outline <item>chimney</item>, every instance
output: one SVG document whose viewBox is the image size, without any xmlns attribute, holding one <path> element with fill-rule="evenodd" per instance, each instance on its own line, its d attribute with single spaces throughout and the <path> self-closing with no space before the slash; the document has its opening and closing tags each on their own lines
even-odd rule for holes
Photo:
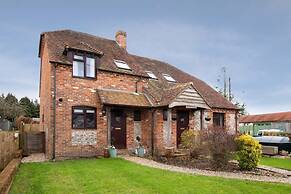
<svg viewBox="0 0 291 194">
<path fill-rule="evenodd" d="M 120 47 L 121 47 L 126 50 L 126 36 L 127 36 L 126 32 L 122 31 L 117 31 L 115 37 L 116 41 Z"/>
</svg>

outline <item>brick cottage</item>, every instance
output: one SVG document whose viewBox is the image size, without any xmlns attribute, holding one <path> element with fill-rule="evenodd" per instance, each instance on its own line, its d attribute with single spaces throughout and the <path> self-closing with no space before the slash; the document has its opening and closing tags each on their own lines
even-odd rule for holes
<svg viewBox="0 0 291 194">
<path fill-rule="evenodd" d="M 39 56 L 41 60 L 40 79 L 40 105 L 41 125 L 46 135 L 46 157 L 50 159 L 59 159 L 79 157 L 90 157 L 104 154 L 104 148 L 113 145 L 120 150 L 131 152 L 137 147 L 137 136 L 143 145 L 149 153 L 159 154 L 164 152 L 166 148 L 177 148 L 181 142 L 181 135 L 184 130 L 202 130 L 214 125 L 224 127 L 234 133 L 237 129 L 238 108 L 227 100 L 204 82 L 164 62 L 135 55 L 128 53 L 126 49 L 126 33 L 122 31 L 117 32 L 114 40 L 107 39 L 84 33 L 68 30 L 62 30 L 42 33 L 40 37 Z"/>
</svg>

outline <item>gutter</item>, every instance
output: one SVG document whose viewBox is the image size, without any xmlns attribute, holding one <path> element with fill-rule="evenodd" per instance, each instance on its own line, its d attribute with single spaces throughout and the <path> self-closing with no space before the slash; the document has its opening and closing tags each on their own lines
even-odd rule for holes
<svg viewBox="0 0 291 194">
<path fill-rule="evenodd" d="M 152 112 L 152 116 L 151 131 L 151 140 L 152 138 L 151 144 L 152 158 L 154 155 L 154 135 L 155 121 L 155 114 L 156 110 L 153 110 Z"/>
</svg>

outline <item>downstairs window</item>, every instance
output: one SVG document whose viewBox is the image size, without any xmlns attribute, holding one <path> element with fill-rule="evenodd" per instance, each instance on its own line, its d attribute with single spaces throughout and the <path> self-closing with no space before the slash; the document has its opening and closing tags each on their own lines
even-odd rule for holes
<svg viewBox="0 0 291 194">
<path fill-rule="evenodd" d="M 73 107 L 72 110 L 72 128 L 75 129 L 95 129 L 96 127 L 96 109 L 92 107 Z"/>
<path fill-rule="evenodd" d="M 225 115 L 224 113 L 218 113 L 214 112 L 213 115 L 213 126 L 218 127 L 224 128 L 222 127 L 224 127 Z"/>
</svg>

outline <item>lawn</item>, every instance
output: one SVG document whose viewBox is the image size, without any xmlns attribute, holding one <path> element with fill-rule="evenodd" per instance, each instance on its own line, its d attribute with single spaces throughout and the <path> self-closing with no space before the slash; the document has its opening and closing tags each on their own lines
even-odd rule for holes
<svg viewBox="0 0 291 194">
<path fill-rule="evenodd" d="M 35 163 L 23 164 L 21 165 L 12 185 L 11 193 L 19 194 L 20 193 L 38 194 L 45 193 L 204 193 L 209 193 L 213 194 L 220 193 L 230 193 L 234 194 L 239 193 L 253 193 L 257 194 L 262 193 L 271 193 L 273 194 L 280 193 L 284 194 L 291 193 L 291 185 L 283 184 L 266 183 L 250 181 L 243 181 L 231 179 L 227 179 L 214 177 L 198 176 L 182 174 L 142 166 L 120 159 L 95 159 L 87 160 L 71 160 L 59 162 Z"/>
<path fill-rule="evenodd" d="M 260 163 L 261 165 L 270 166 L 283 169 L 291 170 L 291 159 L 287 159 L 275 158 L 266 157 L 262 157 Z"/>
</svg>

